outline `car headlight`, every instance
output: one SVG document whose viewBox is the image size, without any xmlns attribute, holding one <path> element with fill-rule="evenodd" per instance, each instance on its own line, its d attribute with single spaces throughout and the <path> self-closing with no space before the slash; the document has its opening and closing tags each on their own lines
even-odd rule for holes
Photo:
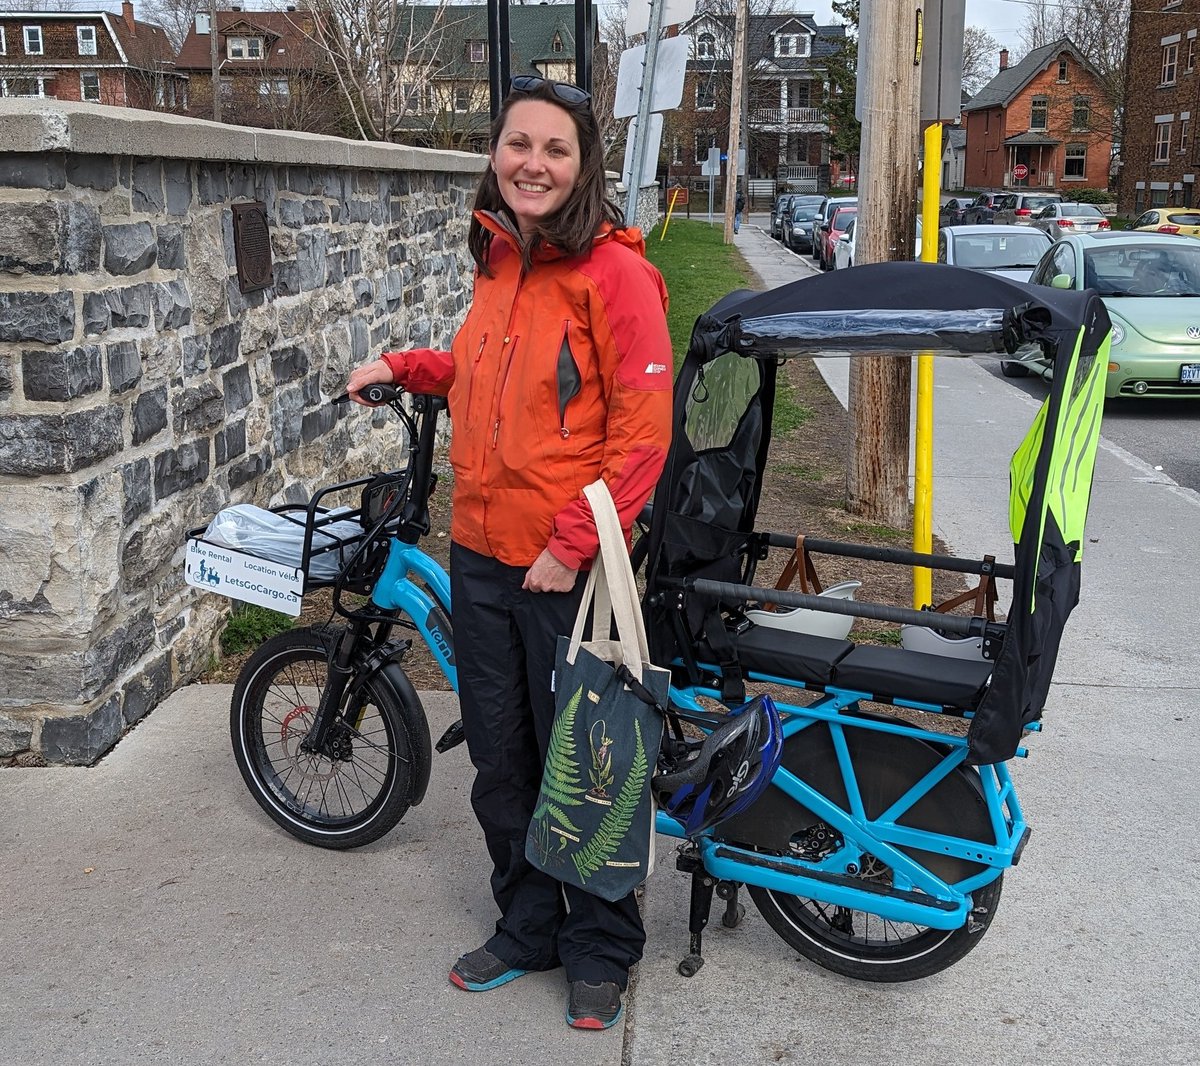
<svg viewBox="0 0 1200 1066">
<path fill-rule="evenodd" d="M 1119 322 L 1113 320 L 1111 326 L 1111 346 L 1114 347 L 1122 343 L 1125 338 L 1125 330 Z"/>
</svg>

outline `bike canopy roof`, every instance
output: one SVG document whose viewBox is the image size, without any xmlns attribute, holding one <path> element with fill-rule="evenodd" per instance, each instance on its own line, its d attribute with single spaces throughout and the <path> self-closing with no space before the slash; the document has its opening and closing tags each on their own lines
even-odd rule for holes
<svg viewBox="0 0 1200 1066">
<path fill-rule="evenodd" d="M 1065 621 L 1077 600 L 1083 535 L 1101 419 L 1110 319 L 1097 294 L 1021 284 L 986 273 L 944 265 L 904 262 L 862 266 L 792 283 L 764 293 L 732 292 L 697 320 L 675 384 L 673 439 L 656 493 L 649 537 L 647 577 L 655 662 L 674 661 L 687 641 L 700 641 L 728 602 L 688 607 L 684 620 L 672 616 L 672 598 L 653 593 L 688 578 L 743 583 L 753 574 L 752 534 L 769 447 L 777 362 L 791 355 L 1013 354 L 1020 347 L 1036 343 L 1055 363 L 1049 394 L 1010 464 L 1010 525 L 1015 548 L 1014 590 L 1005 640 L 970 730 L 970 761 L 983 764 L 1011 757 L 1024 726 L 1041 715 Z"/>
</svg>

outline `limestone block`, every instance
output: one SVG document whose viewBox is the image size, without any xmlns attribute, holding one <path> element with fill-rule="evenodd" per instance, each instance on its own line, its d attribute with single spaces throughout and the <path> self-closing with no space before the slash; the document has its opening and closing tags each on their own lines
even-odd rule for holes
<svg viewBox="0 0 1200 1066">
<path fill-rule="evenodd" d="M 49 717 L 42 722 L 38 744 L 39 750 L 49 764 L 91 765 L 116 743 L 124 729 L 119 695 L 111 695 L 95 709 L 83 714 Z"/>
<path fill-rule="evenodd" d="M 29 273 L 42 275 L 53 273 L 59 262 L 59 215 L 57 204 L 44 203 L 16 203 L 0 204 L 0 271 L 16 274 Z"/>
<path fill-rule="evenodd" d="M 194 213 L 185 228 L 184 253 L 188 267 L 187 282 L 191 294 L 193 324 L 199 334 L 228 319 L 225 313 L 225 288 L 229 273 L 222 245 L 220 217 L 216 209 L 201 213 Z"/>
<path fill-rule="evenodd" d="M 157 252 L 157 239 L 154 227 L 148 222 L 103 226 L 104 252 L 104 266 L 109 273 L 115 275 L 130 275 L 140 273 L 155 264 Z"/>
<path fill-rule="evenodd" d="M 75 328 L 75 302 L 72 292 L 57 293 L 0 291 L 0 341 L 37 341 L 53 344 L 69 340 L 73 337 Z"/>
<path fill-rule="evenodd" d="M 76 348 L 54 351 L 35 350 L 24 352 L 22 360 L 22 375 L 26 399 L 48 401 L 65 401 L 99 390 L 103 383 L 101 352 L 99 345 L 84 345 Z"/>
<path fill-rule="evenodd" d="M 61 222 L 61 248 L 60 271 L 65 274 L 90 273 L 99 268 L 102 231 L 99 212 L 94 206 L 77 201 L 57 204 Z"/>
<path fill-rule="evenodd" d="M 8 757 L 29 749 L 32 737 L 32 729 L 30 723 L 0 714 L 0 757 Z"/>
</svg>

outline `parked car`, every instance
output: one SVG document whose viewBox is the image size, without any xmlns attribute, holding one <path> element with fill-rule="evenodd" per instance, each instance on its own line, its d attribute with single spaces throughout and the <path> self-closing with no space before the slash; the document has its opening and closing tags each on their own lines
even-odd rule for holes
<svg viewBox="0 0 1200 1066">
<path fill-rule="evenodd" d="M 1180 234 L 1196 237 L 1200 237 L 1200 212 L 1189 209 L 1180 209 L 1163 208 L 1147 210 L 1140 215 L 1126 228 L 1131 230 Z"/>
<path fill-rule="evenodd" d="M 797 197 L 789 213 L 784 216 L 782 242 L 795 252 L 810 252 L 812 248 L 813 224 L 822 198 L 807 195 Z"/>
<path fill-rule="evenodd" d="M 939 230 L 937 260 L 942 263 L 993 273 L 1012 280 L 1026 282 L 1052 242 L 1043 230 L 1022 226 L 999 226 L 991 224 L 946 227 Z"/>
<path fill-rule="evenodd" d="M 939 208 L 939 226 L 957 225 L 963 223 L 965 214 L 971 202 L 964 198 L 952 198 Z"/>
<path fill-rule="evenodd" d="M 827 226 L 831 215 L 837 206 L 854 205 L 858 203 L 857 197 L 835 196 L 827 196 L 823 199 L 814 222 L 814 241 L 811 255 L 814 261 L 820 261 L 820 254 L 824 233 L 824 227 Z"/>
<path fill-rule="evenodd" d="M 1070 289 L 1093 288 L 1100 294 L 1112 320 L 1111 347 L 1105 397 L 1149 397 L 1200 399 L 1200 242 L 1184 235 L 1100 232 L 1066 236 L 1048 248 L 1031 278 L 1032 283 Z M 1054 367 L 1039 355 L 1021 364 L 1049 379 Z"/>
<path fill-rule="evenodd" d="M 782 236 L 782 222 L 783 216 L 789 209 L 795 194 L 788 193 L 777 196 L 771 210 L 770 219 L 770 236 L 780 240 Z"/>
<path fill-rule="evenodd" d="M 1033 193 L 1020 192 L 1006 194 L 994 208 L 992 218 L 994 224 L 1028 225 L 1032 223 L 1033 216 L 1048 204 L 1062 201 L 1062 195 L 1050 193 Z"/>
<path fill-rule="evenodd" d="M 1033 217 L 1033 226 L 1046 232 L 1052 240 L 1056 240 L 1069 233 L 1105 230 L 1110 228 L 1109 221 L 1098 208 L 1090 204 L 1067 202 L 1058 202 L 1046 205 Z"/>
<path fill-rule="evenodd" d="M 962 224 L 984 224 L 992 222 L 993 211 L 1005 194 L 988 192 L 980 194 L 964 208 Z"/>
<path fill-rule="evenodd" d="M 843 269 L 854 266 L 856 261 L 856 237 L 859 227 L 859 221 L 857 215 L 848 223 L 846 231 L 834 243 L 833 263 L 833 269 Z M 914 249 L 914 259 L 919 259 L 921 254 L 922 240 L 922 223 L 919 216 L 916 222 L 916 235 Z"/>
<path fill-rule="evenodd" d="M 1016 281 L 1027 282 L 1052 241 L 1043 230 L 1025 226 L 998 226 L 993 224 L 950 226 L 939 231 L 937 258 L 939 262 L 987 272 Z M 1001 360 L 1001 372 L 1008 377 L 1024 376 L 1028 372 L 1020 360 Z"/>
<path fill-rule="evenodd" d="M 856 203 L 851 205 L 843 205 L 835 208 L 828 221 L 817 234 L 817 240 L 819 244 L 819 265 L 822 270 L 834 270 L 834 250 L 838 241 L 857 214 L 858 207 Z"/>
</svg>

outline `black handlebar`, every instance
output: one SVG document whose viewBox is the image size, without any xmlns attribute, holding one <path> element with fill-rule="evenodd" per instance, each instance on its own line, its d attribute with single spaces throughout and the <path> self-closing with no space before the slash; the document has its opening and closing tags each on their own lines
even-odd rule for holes
<svg viewBox="0 0 1200 1066">
<path fill-rule="evenodd" d="M 402 397 L 404 390 L 392 385 L 377 383 L 366 386 L 359 394 L 366 400 L 369 405 L 376 406 L 397 401 Z M 331 404 L 344 404 L 351 400 L 348 392 L 343 392 L 331 400 Z"/>
</svg>

